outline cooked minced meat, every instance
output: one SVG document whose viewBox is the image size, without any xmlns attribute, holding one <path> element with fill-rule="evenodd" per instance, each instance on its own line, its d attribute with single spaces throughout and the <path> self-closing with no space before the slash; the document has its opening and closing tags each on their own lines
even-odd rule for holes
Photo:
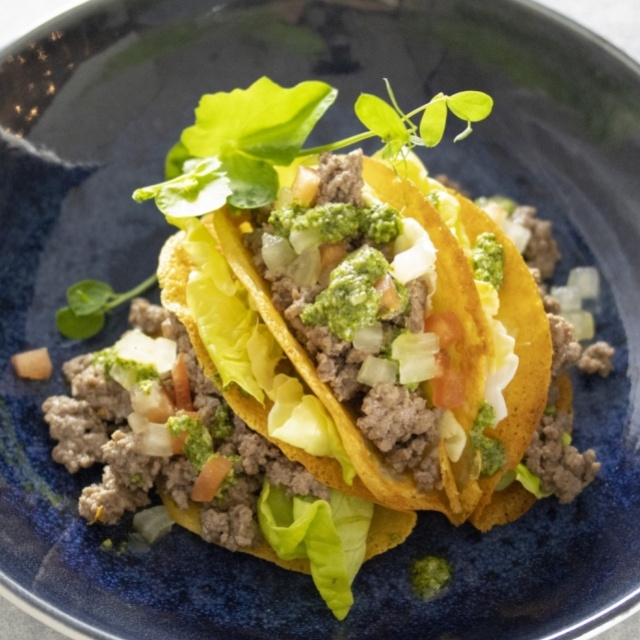
<svg viewBox="0 0 640 640">
<path fill-rule="evenodd" d="M 437 486 L 440 476 L 438 461 L 428 454 L 439 442 L 439 420 L 442 414 L 441 410 L 428 408 L 424 399 L 402 387 L 387 383 L 379 383 L 374 386 L 365 397 L 362 406 L 363 416 L 357 420 L 357 426 L 368 439 L 372 441 L 382 453 L 385 464 L 399 474 L 411 469 L 419 489 L 426 491 Z"/>
<path fill-rule="evenodd" d="M 510 218 L 531 231 L 531 236 L 523 254 L 525 260 L 529 266 L 539 269 L 542 279 L 549 279 L 554 275 L 555 267 L 561 256 L 553 235 L 553 227 L 550 221 L 536 218 L 537 211 L 533 206 L 517 206 Z"/>
<path fill-rule="evenodd" d="M 192 464 L 184 457 L 171 457 L 161 468 L 156 480 L 156 487 L 161 493 L 168 494 L 181 509 L 187 509 L 189 506 L 189 499 L 197 474 Z"/>
<path fill-rule="evenodd" d="M 320 184 L 317 197 L 317 204 L 336 203 L 350 203 L 356 206 L 363 206 L 362 195 L 363 182 L 362 175 L 362 150 L 357 150 L 343 155 L 335 155 L 331 153 L 324 153 L 320 155 L 318 163 L 318 171 L 320 178 Z"/>
<path fill-rule="evenodd" d="M 528 267 L 538 287 L 538 291 L 542 299 L 545 313 L 559 314 L 561 310 L 560 302 L 553 296 L 548 293 L 548 286 L 543 281 L 539 269 L 532 267 Z"/>
<path fill-rule="evenodd" d="M 405 320 L 405 327 L 410 331 L 415 333 L 423 331 L 424 327 L 425 309 L 427 301 L 428 288 L 426 282 L 422 279 L 416 279 L 411 281 L 407 284 L 407 288 L 409 300 L 409 312 Z"/>
<path fill-rule="evenodd" d="M 269 464 L 266 470 L 267 477 L 272 484 L 285 488 L 288 495 L 314 496 L 318 498 L 325 499 L 329 499 L 329 492 L 328 488 L 320 483 L 299 464 L 291 461 L 283 455 Z"/>
<path fill-rule="evenodd" d="M 150 499 L 148 493 L 141 489 L 128 489 L 113 472 L 108 465 L 103 468 L 102 482 L 90 485 L 83 490 L 79 500 L 79 514 L 90 523 L 98 521 L 106 525 L 116 524 L 127 511 L 134 511 L 143 506 L 150 504 Z"/>
<path fill-rule="evenodd" d="M 604 341 L 598 341 L 588 346 L 583 352 L 577 364 L 578 369 L 583 373 L 590 374 L 596 374 L 602 377 L 607 377 L 613 370 L 613 364 L 612 360 L 615 350 L 611 345 Z"/>
<path fill-rule="evenodd" d="M 169 317 L 169 312 L 161 306 L 152 304 L 147 300 L 143 298 L 134 298 L 131 303 L 128 320 L 132 327 L 137 328 L 147 335 L 155 337 L 161 335 L 162 331 L 162 323 Z"/>
<path fill-rule="evenodd" d="M 543 491 L 553 493 L 561 503 L 571 502 L 585 487 L 593 481 L 600 469 L 600 463 L 596 461 L 596 455 L 592 448 L 581 454 L 574 446 L 562 444 L 563 434 L 572 432 L 572 415 L 559 410 L 556 414 L 544 416 L 528 447 L 524 460 L 527 467 L 540 478 L 540 486 Z"/>
<path fill-rule="evenodd" d="M 551 372 L 554 377 L 578 362 L 582 352 L 582 348 L 579 342 L 574 339 L 574 326 L 562 317 L 548 313 L 547 315 L 550 325 L 553 351 Z"/>
<path fill-rule="evenodd" d="M 228 511 L 219 511 L 211 507 L 204 507 L 201 514 L 202 534 L 203 539 L 209 542 L 215 543 L 234 551 L 241 547 L 252 547 L 260 538 L 260 531 L 251 508 L 241 504 L 236 504 Z"/>
<path fill-rule="evenodd" d="M 140 452 L 140 437 L 128 429 L 115 431 L 108 442 L 103 445 L 102 450 L 103 461 L 110 466 L 113 473 L 126 487 L 133 490 L 138 489 L 148 491 L 154 486 L 154 482 L 163 464 L 162 458 L 148 456 Z"/>
<path fill-rule="evenodd" d="M 93 365 L 93 354 L 76 357 L 62 368 L 71 386 L 71 394 L 74 398 L 88 402 L 100 418 L 107 421 L 119 423 L 124 422 L 132 410 L 128 393 L 123 387 L 113 380 L 105 376 L 103 367 Z"/>
<path fill-rule="evenodd" d="M 54 396 L 49 398 L 43 403 L 44 419 L 49 424 L 50 436 L 59 443 L 53 448 L 52 455 L 54 461 L 64 465 L 70 473 L 75 473 L 81 468 L 86 468 L 102 460 L 102 447 L 108 440 L 108 425 L 100 419 L 88 402 L 64 396 Z"/>
</svg>

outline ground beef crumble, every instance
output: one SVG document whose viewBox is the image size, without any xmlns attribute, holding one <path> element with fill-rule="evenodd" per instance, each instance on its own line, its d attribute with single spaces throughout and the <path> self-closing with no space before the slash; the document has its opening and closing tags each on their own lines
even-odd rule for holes
<svg viewBox="0 0 640 640">
<path fill-rule="evenodd" d="M 583 352 L 577 363 L 578 370 L 587 374 L 596 374 L 602 377 L 607 377 L 613 370 L 613 363 L 612 359 L 615 353 L 615 349 L 611 345 L 604 341 L 598 341 L 588 346 Z"/>
<path fill-rule="evenodd" d="M 542 492 L 555 494 L 560 503 L 570 503 L 588 485 L 594 480 L 601 466 L 596 460 L 595 453 L 591 448 L 582 453 L 572 445 L 565 446 L 563 442 L 563 434 L 572 433 L 572 415 L 564 411 L 559 411 L 555 414 L 543 416 L 539 426 L 533 437 L 525 455 L 524 461 L 527 467 L 540 478 Z"/>
<path fill-rule="evenodd" d="M 542 279 L 552 278 L 557 262 L 562 258 L 553 235 L 553 227 L 550 221 L 537 218 L 537 209 L 530 206 L 517 206 L 511 216 L 511 220 L 523 226 L 531 232 L 531 236 L 523 254 L 525 260 L 529 266 L 539 270 Z"/>
</svg>

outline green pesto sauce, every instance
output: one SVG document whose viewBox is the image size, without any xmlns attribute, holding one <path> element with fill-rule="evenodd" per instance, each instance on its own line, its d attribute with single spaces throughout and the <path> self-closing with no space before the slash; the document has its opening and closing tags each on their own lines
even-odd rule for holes
<svg viewBox="0 0 640 640">
<path fill-rule="evenodd" d="M 411 581 L 413 592 L 425 601 L 431 600 L 441 593 L 442 589 L 447 586 L 452 577 L 452 569 L 450 564 L 442 558 L 434 556 L 427 556 L 414 562 L 411 573 Z"/>
<path fill-rule="evenodd" d="M 472 251 L 472 261 L 475 279 L 486 282 L 492 285 L 495 289 L 499 289 L 502 284 L 504 275 L 504 250 L 497 240 L 495 234 L 487 232 L 481 234 L 477 237 L 475 245 Z"/>
<path fill-rule="evenodd" d="M 376 243 L 389 243 L 396 239 L 401 231 L 401 216 L 396 210 L 385 204 L 377 204 L 370 207 L 359 208 L 347 203 L 329 203 L 308 208 L 295 204 L 275 210 L 270 214 L 269 223 L 273 226 L 275 235 L 289 238 L 291 232 L 310 231 L 317 232 L 320 243 L 335 243 L 362 233 Z"/>
<path fill-rule="evenodd" d="M 224 404 L 220 404 L 216 409 L 210 424 L 209 425 L 209 430 L 214 440 L 225 440 L 230 437 L 234 430 L 233 419 L 231 412 L 228 406 Z"/>
<path fill-rule="evenodd" d="M 110 376 L 111 369 L 116 365 L 128 372 L 133 374 L 133 384 L 140 384 L 146 381 L 151 381 L 159 379 L 159 375 L 154 364 L 147 364 L 121 358 L 114 347 L 110 347 L 94 354 L 93 361 L 93 365 L 102 367 L 106 376 Z"/>
<path fill-rule="evenodd" d="M 377 322 L 382 295 L 373 285 L 381 278 L 389 272 L 389 264 L 381 252 L 367 245 L 363 246 L 347 256 L 331 273 L 328 287 L 317 296 L 314 302 L 305 307 L 301 315 L 302 322 L 313 325 L 325 325 L 335 336 L 351 342 L 358 327 L 371 326 Z M 406 289 L 402 288 L 405 296 L 404 305 L 406 305 Z M 396 283 L 400 292 L 400 283 Z"/>
<path fill-rule="evenodd" d="M 503 468 L 506 462 L 506 451 L 503 443 L 495 439 L 487 437 L 483 433 L 485 429 L 494 426 L 495 416 L 495 411 L 492 406 L 485 402 L 481 407 L 479 411 L 470 434 L 470 440 L 475 449 L 481 453 L 482 459 L 482 464 L 481 475 L 486 476 L 491 476 Z"/>
<path fill-rule="evenodd" d="M 176 437 L 180 436 L 184 431 L 188 434 L 185 440 L 183 450 L 186 457 L 191 463 L 196 471 L 199 473 L 207 460 L 213 453 L 213 443 L 211 435 L 200 419 L 187 416 L 175 416 L 168 419 L 167 426 L 172 434 Z"/>
</svg>

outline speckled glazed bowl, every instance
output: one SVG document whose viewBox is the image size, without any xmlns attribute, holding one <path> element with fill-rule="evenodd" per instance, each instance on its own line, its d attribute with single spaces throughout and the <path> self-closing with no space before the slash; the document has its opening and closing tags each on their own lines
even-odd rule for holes
<svg viewBox="0 0 640 640">
<path fill-rule="evenodd" d="M 332 638 L 336 640 L 576 638 L 624 614 L 640 602 L 640 478 L 638 385 L 640 310 L 640 69 L 592 36 L 525 2 L 458 0 L 278 0 L 121 0 L 86 4 L 18 42 L 0 55 L 0 472 L 0 589 L 72 635 L 103 639 L 210 640 Z M 474 195 L 500 192 L 534 206 L 555 225 L 563 258 L 557 281 L 563 282 L 571 265 L 598 265 L 604 282 L 596 314 L 599 336 L 616 346 L 615 373 L 606 380 L 576 377 L 576 444 L 595 447 L 604 466 L 599 477 L 573 505 L 561 506 L 551 498 L 540 502 L 519 522 L 481 535 L 470 526 L 452 527 L 438 514 L 423 513 L 408 543 L 366 564 L 354 584 L 356 603 L 345 623 L 333 619 L 307 578 L 206 544 L 184 530 L 176 530 L 146 553 L 106 553 L 99 548 L 103 539 L 125 540 L 131 522 L 115 528 L 88 527 L 77 515 L 75 504 L 81 488 L 96 478 L 92 470 L 72 476 L 50 461 L 51 440 L 38 408 L 47 395 L 65 390 L 58 366 L 70 356 L 110 344 L 125 327 L 126 311 L 111 314 L 105 332 L 84 344 L 62 340 L 52 322 L 68 284 L 86 277 L 105 279 L 124 291 L 154 271 L 159 249 L 170 230 L 152 208 L 132 203 L 133 188 L 160 180 L 165 152 L 192 118 L 200 94 L 247 85 L 265 73 L 283 85 L 321 77 L 341 90 L 339 99 L 315 134 L 318 141 L 358 131 L 351 105 L 362 90 L 383 95 L 383 77 L 390 78 L 399 102 L 411 108 L 437 93 L 474 88 L 489 92 L 495 99 L 495 113 L 463 144 L 444 143 L 426 157 L 431 170 L 455 177 Z M 431 553 L 448 558 L 454 570 L 453 583 L 438 599 L 425 603 L 413 595 L 408 577 L 412 561 Z M 51 381 L 34 383 L 15 379 L 8 361 L 12 352 L 45 345 L 50 349 L 57 371 Z"/>
</svg>

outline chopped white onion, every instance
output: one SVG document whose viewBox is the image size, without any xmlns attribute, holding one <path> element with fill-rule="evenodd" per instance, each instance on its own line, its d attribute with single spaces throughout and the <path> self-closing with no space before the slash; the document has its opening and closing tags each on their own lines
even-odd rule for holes
<svg viewBox="0 0 640 640">
<path fill-rule="evenodd" d="M 159 505 L 142 510 L 136 513 L 133 518 L 133 527 L 144 539 L 147 543 L 151 544 L 168 534 L 171 530 L 174 522 L 164 505 Z"/>
<path fill-rule="evenodd" d="M 398 365 L 392 361 L 371 355 L 368 355 L 363 362 L 357 374 L 357 381 L 368 386 L 373 386 L 378 383 L 386 383 L 395 384 L 398 373 Z"/>
<path fill-rule="evenodd" d="M 286 238 L 281 237 L 266 233 L 262 235 L 262 246 L 261 253 L 266 266 L 272 272 L 278 274 L 283 273 L 286 269 L 297 257 L 295 252 Z"/>
<path fill-rule="evenodd" d="M 299 256 L 287 267 L 286 272 L 299 287 L 305 286 L 310 287 L 317 283 L 321 272 L 321 256 L 319 248 L 315 247 L 306 250 Z"/>
<path fill-rule="evenodd" d="M 420 357 L 435 354 L 440 348 L 438 335 L 430 332 L 418 333 L 413 333 L 408 331 L 399 335 L 392 343 L 392 358 L 399 361 L 414 357 Z"/>
<path fill-rule="evenodd" d="M 173 453 L 173 444 L 170 432 L 166 425 L 150 422 L 147 427 L 141 433 L 141 453 L 148 456 L 165 457 L 170 457 Z"/>
<path fill-rule="evenodd" d="M 525 250 L 531 238 L 531 231 L 524 226 L 505 217 L 499 225 L 504 232 L 511 240 L 515 245 L 521 255 Z"/>
<path fill-rule="evenodd" d="M 490 200 L 484 204 L 481 208 L 495 223 L 501 226 L 508 216 L 508 212 L 506 210 L 502 205 L 495 201 Z"/>
<path fill-rule="evenodd" d="M 134 385 L 130 391 L 130 399 L 132 408 L 135 412 L 144 416 L 153 421 L 160 422 L 165 422 L 174 411 L 174 407 L 158 381 L 148 381 L 142 386 Z"/>
<path fill-rule="evenodd" d="M 413 384 L 429 380 L 435 377 L 437 372 L 435 356 L 432 354 L 421 356 L 415 356 L 402 360 L 399 364 L 399 382 L 404 385 Z"/>
<path fill-rule="evenodd" d="M 555 286 L 551 288 L 551 296 L 557 299 L 563 312 L 574 311 L 581 309 L 582 303 L 580 292 L 576 287 L 570 286 Z"/>
<path fill-rule="evenodd" d="M 322 238 L 317 230 L 309 229 L 307 230 L 295 231 L 291 231 L 289 240 L 295 252 L 300 255 L 308 249 L 319 247 L 322 242 Z"/>
<path fill-rule="evenodd" d="M 142 432 L 147 429 L 150 423 L 149 419 L 145 416 L 139 413 L 134 411 L 128 415 L 127 420 L 128 423 L 134 433 L 138 433 Z"/>
<path fill-rule="evenodd" d="M 384 336 L 383 329 L 381 323 L 376 323 L 375 325 L 358 328 L 355 332 L 353 340 L 353 346 L 358 350 L 362 352 L 371 354 L 379 352 L 383 342 Z"/>
<path fill-rule="evenodd" d="M 154 339 L 136 329 L 126 332 L 121 339 L 114 346 L 115 352 L 122 359 L 148 365 L 154 365 L 159 375 L 170 372 L 174 365 L 177 353 L 177 345 L 175 341 L 162 337 Z"/>
<path fill-rule="evenodd" d="M 599 271 L 594 267 L 577 267 L 570 270 L 567 283 L 568 286 L 575 287 L 580 293 L 581 299 L 595 299 L 599 296 L 600 284 Z"/>
<path fill-rule="evenodd" d="M 419 277 L 423 276 L 435 268 L 437 250 L 427 235 L 417 241 L 412 247 L 400 253 L 396 254 L 391 264 L 394 276 L 402 283 L 406 283 Z"/>
<path fill-rule="evenodd" d="M 461 457 L 467 441 L 467 436 L 464 429 L 457 420 L 454 415 L 450 410 L 445 410 L 439 424 L 440 436 L 444 443 L 445 450 L 449 459 L 453 462 L 457 462 Z"/>
<path fill-rule="evenodd" d="M 595 325 L 593 315 L 588 311 L 580 309 L 575 311 L 562 311 L 561 314 L 574 328 L 574 338 L 579 341 L 588 340 L 592 339 L 595 334 Z"/>
<path fill-rule="evenodd" d="M 422 238 L 429 236 L 423 226 L 416 220 L 412 218 L 404 218 L 402 221 L 402 230 L 394 242 L 394 254 L 398 254 L 410 248 Z"/>
</svg>

